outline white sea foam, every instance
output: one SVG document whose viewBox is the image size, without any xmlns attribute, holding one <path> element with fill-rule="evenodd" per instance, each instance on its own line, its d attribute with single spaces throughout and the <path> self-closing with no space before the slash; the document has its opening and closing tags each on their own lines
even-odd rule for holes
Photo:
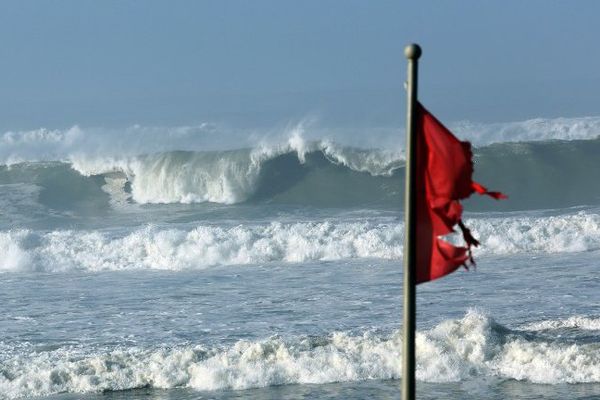
<svg viewBox="0 0 600 400">
<path fill-rule="evenodd" d="M 0 231 L 0 249 L 5 256 L 0 262 L 0 271 L 23 270 L 35 270 L 53 272 L 76 270 L 98 271 L 107 270 L 150 269 L 182 270 L 222 265 L 259 264 L 273 262 L 296 263 L 325 260 L 338 260 L 362 258 L 400 259 L 402 255 L 403 227 L 396 221 L 385 223 L 360 221 L 343 223 L 323 222 L 276 223 L 227 227 L 200 225 L 193 229 L 168 229 L 150 226 L 124 234 L 99 231 L 82 231 L 60 230 L 46 233 L 27 230 Z M 474 219 L 466 221 L 482 244 L 474 255 L 489 255 L 579 252 L 600 249 L 600 215 L 582 213 L 551 217 L 521 217 Z"/>
<path fill-rule="evenodd" d="M 269 338 L 257 341 L 240 341 L 229 347 L 210 347 L 195 345 L 171 348 L 106 348 L 92 349 L 69 347 L 48 351 L 36 351 L 33 346 L 23 345 L 16 348 L 4 343 L 0 344 L 0 397 L 10 399 L 26 396 L 36 396 L 62 392 L 84 392 L 114 391 L 145 387 L 161 388 L 188 387 L 200 390 L 241 389 L 287 384 L 315 384 L 376 379 L 395 379 L 401 377 L 401 331 L 387 335 L 376 334 L 370 331 L 357 336 L 343 331 L 320 337 Z M 417 380 L 432 382 L 456 382 L 475 376 L 494 376 L 545 384 L 600 382 L 600 357 L 595 344 L 577 345 L 528 339 L 499 325 L 486 315 L 471 310 L 463 319 L 445 321 L 430 330 L 417 333 Z"/>
<path fill-rule="evenodd" d="M 600 215 L 584 212 L 579 212 L 574 214 L 544 217 L 530 217 L 530 216 L 486 218 L 467 220 L 467 224 L 472 230 L 474 235 L 482 244 L 481 248 L 476 250 L 476 254 L 502 254 L 533 253 L 537 252 L 550 253 L 576 252 L 600 249 Z"/>
<path fill-rule="evenodd" d="M 476 146 L 481 146 L 493 143 L 510 142 L 522 142 L 556 140 L 581 140 L 594 139 L 600 137 L 600 117 L 592 117 L 566 118 L 537 118 L 518 122 L 498 123 L 488 123 L 488 124 L 465 121 L 450 124 L 449 126 L 454 133 L 465 140 L 469 140 Z"/>
<path fill-rule="evenodd" d="M 87 270 L 91 271 L 133 269 L 158 269 L 179 270 L 217 265 L 254 264 L 277 261 L 286 262 L 300 262 L 316 260 L 333 260 L 370 257 L 390 259 L 400 257 L 401 227 L 362 223 L 326 223 L 273 224 L 257 226 L 239 226 L 228 228 L 212 226 L 200 226 L 189 231 L 174 229 L 159 229 L 155 227 L 147 227 L 124 236 L 113 237 L 103 232 L 57 231 L 42 234 L 25 230 L 4 232 L 0 234 L 0 248 L 7 249 L 0 270 L 33 270 L 50 271 Z"/>
<path fill-rule="evenodd" d="M 30 268 L 32 265 L 32 261 L 30 258 L 30 254 L 24 247 L 24 239 L 26 235 L 25 232 L 0 232 L 0 254 L 3 254 L 0 258 L 0 271 L 17 271 Z"/>
<path fill-rule="evenodd" d="M 369 128 L 360 131 L 323 128 L 313 121 L 300 121 L 297 125 L 261 130 L 237 129 L 224 125 L 208 123 L 186 126 L 163 127 L 135 125 L 122 128 L 99 128 L 74 126 L 66 129 L 41 128 L 28 131 L 10 131 L 0 134 L 0 165 L 26 161 L 64 161 L 72 158 L 121 157 L 176 150 L 207 151 L 261 147 L 276 148 L 282 144 L 302 138 L 301 144 L 309 142 L 336 142 L 343 146 L 370 148 L 377 147 L 377 142 L 382 147 L 386 147 L 391 143 L 400 143 L 394 139 L 400 134 L 401 128 L 371 128 L 380 139 L 375 143 L 369 139 Z M 600 136 L 600 117 L 536 119 L 515 122 L 497 123 L 457 122 L 448 124 L 460 138 L 472 141 L 475 146 L 483 146 L 491 143 L 523 141 L 592 139 Z M 392 151 L 397 156 L 402 144 Z"/>
<path fill-rule="evenodd" d="M 572 316 L 565 319 L 551 320 L 531 323 L 519 328 L 528 331 L 558 330 L 567 329 L 590 330 L 596 330 L 600 331 L 600 318 L 592 318 L 584 316 Z"/>
<path fill-rule="evenodd" d="M 493 375 L 513 379 L 546 384 L 596 382 L 600 382 L 600 355 L 596 350 L 597 344 L 580 345 L 545 341 L 525 338 L 499 325 L 492 319 L 477 311 L 470 311 L 463 319 L 446 321 L 417 338 L 417 351 L 422 358 L 431 364 L 423 369 L 428 372 L 425 376 L 417 374 L 417 378 L 429 381 L 458 381 L 474 375 Z"/>
</svg>

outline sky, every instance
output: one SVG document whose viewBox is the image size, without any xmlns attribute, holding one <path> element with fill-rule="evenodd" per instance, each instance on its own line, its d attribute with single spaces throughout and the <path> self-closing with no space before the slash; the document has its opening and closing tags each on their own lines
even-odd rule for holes
<svg viewBox="0 0 600 400">
<path fill-rule="evenodd" d="M 407 71 L 403 47 L 412 41 L 421 44 L 419 99 L 444 121 L 506 122 L 539 117 L 566 117 L 600 115 L 600 23 L 600 1 L 495 1 L 276 0 L 120 1 L 60 0 L 52 1 L 4 0 L 0 2 L 0 131 L 74 126 L 187 125 L 213 121 L 239 126 L 264 126 L 311 117 L 325 126 L 403 126 L 405 110 L 403 83 Z"/>
</svg>

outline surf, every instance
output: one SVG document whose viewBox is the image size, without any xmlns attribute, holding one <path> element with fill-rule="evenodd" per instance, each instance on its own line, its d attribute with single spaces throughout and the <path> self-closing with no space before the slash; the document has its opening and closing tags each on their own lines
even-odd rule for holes
<svg viewBox="0 0 600 400">
<path fill-rule="evenodd" d="M 233 389 L 237 390 L 293 384 L 316 384 L 373 380 L 398 379 L 402 377 L 401 364 L 402 350 L 401 329 L 387 333 L 370 330 L 361 333 L 338 331 L 319 336 L 274 336 L 260 340 L 240 340 L 230 345 L 208 346 L 199 343 L 185 346 L 129 347 L 70 347 L 38 352 L 31 343 L 14 348 L 0 341 L 3 361 L 0 379 L 0 389 L 5 399 L 69 392 L 85 393 L 118 391 L 146 387 L 161 389 L 185 387 L 206 391 Z M 496 322 L 493 317 L 477 311 L 469 311 L 461 318 L 443 321 L 430 329 L 417 332 L 417 380 L 424 382 L 461 382 L 478 377 L 515 380 L 554 385 L 566 383 L 600 383 L 600 360 L 595 343 L 575 344 L 538 336 L 530 325 L 526 332 L 517 327 L 511 329 Z M 538 321 L 539 326 L 554 325 L 554 320 Z"/>
<path fill-rule="evenodd" d="M 356 259 L 373 260 L 398 260 L 402 259 L 403 225 L 395 218 L 383 217 L 376 219 L 359 218 L 344 222 L 325 220 L 298 222 L 244 223 L 228 224 L 224 220 L 218 225 L 210 223 L 194 223 L 166 226 L 154 224 L 136 228 L 121 228 L 109 230 L 78 230 L 64 229 L 50 230 L 15 229 L 0 231 L 0 253 L 5 255 L 0 261 L 0 272 L 27 272 L 68 273 L 74 271 L 92 272 L 134 270 L 199 270 L 217 266 L 275 264 L 293 265 L 299 263 Z M 469 218 L 466 222 L 482 244 L 481 249 L 473 249 L 476 256 L 499 256 L 519 254 L 565 254 L 600 250 L 600 214 L 581 211 L 575 213 L 550 216 L 518 215 L 488 218 Z M 460 243 L 460 238 L 451 236 L 446 239 Z"/>
<path fill-rule="evenodd" d="M 400 209 L 403 197 L 403 159 L 401 154 L 385 150 L 347 147 L 325 141 L 294 143 L 279 147 L 263 147 L 221 151 L 173 151 L 114 158 L 77 158 L 67 161 L 24 162 L 0 167 L 0 183 L 8 194 L 14 184 L 28 185 L 39 202 L 51 209 L 102 210 L 121 204 L 189 204 L 212 203 L 223 204 L 262 203 L 306 205 L 320 207 L 356 207 Z M 482 211 L 492 208 L 502 211 L 556 208 L 600 204 L 600 187 L 590 184 L 600 173 L 600 139 L 494 144 L 475 149 L 476 179 L 501 188 L 510 195 L 510 201 L 494 204 L 476 199 L 469 201 L 469 210 Z M 555 185 L 558 178 L 562 185 Z"/>
</svg>

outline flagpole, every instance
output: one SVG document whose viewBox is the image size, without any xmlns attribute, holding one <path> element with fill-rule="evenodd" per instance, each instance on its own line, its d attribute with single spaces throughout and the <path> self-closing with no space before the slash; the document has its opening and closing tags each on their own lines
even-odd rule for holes
<svg viewBox="0 0 600 400">
<path fill-rule="evenodd" d="M 404 327 L 403 346 L 402 395 L 402 400 L 415 400 L 415 342 L 416 320 L 416 195 L 414 189 L 416 185 L 416 124 L 418 65 L 418 60 L 421 55 L 421 48 L 416 44 L 410 44 L 405 49 L 405 55 L 408 61 L 407 80 L 407 111 L 406 144 L 405 187 L 405 231 L 404 254 L 404 276 L 403 289 L 404 293 L 403 306 L 404 311 L 403 322 Z"/>
</svg>

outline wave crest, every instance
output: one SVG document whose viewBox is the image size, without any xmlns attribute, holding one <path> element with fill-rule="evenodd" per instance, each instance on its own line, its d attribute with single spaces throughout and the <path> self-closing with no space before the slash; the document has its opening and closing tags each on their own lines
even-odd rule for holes
<svg viewBox="0 0 600 400">
<path fill-rule="evenodd" d="M 26 131 L 10 131 L 0 134 L 0 164 L 6 165 L 21 162 L 50 161 L 66 161 L 75 157 L 100 158 L 123 158 L 159 152 L 180 151 L 217 151 L 245 147 L 276 147 L 298 140 L 297 135 L 305 142 L 316 141 L 320 138 L 360 148 L 392 146 L 395 153 L 402 149 L 402 129 L 393 127 L 378 127 L 359 129 L 342 129 L 320 128 L 306 119 L 297 124 L 277 129 L 256 130 L 233 128 L 224 124 L 217 124 L 206 122 L 195 125 L 166 127 L 134 125 L 122 128 L 81 127 L 76 125 L 65 129 L 42 128 Z M 600 132 L 600 117 L 581 117 L 577 118 L 557 118 L 547 119 L 539 118 L 523 121 L 503 123 L 481 123 L 466 121 L 449 124 L 453 131 L 462 139 L 471 141 L 477 147 L 486 146 L 493 143 L 559 140 L 586 140 L 599 138 Z M 372 137 L 376 132 L 377 143 L 373 143 Z"/>
<path fill-rule="evenodd" d="M 280 204 L 298 204 L 320 207 L 357 207 L 399 209 L 403 196 L 403 161 L 401 152 L 345 147 L 330 141 L 305 141 L 299 132 L 280 145 L 224 151 L 175 151 L 123 157 L 106 157 L 72 156 L 68 163 L 28 163 L 0 167 L 0 185 L 23 183 L 39 187 L 40 199 L 53 198 L 51 208 L 66 209 L 71 205 L 90 211 L 94 208 L 85 206 L 93 203 L 96 208 L 125 205 L 133 202 L 143 204 L 170 203 L 201 203 L 208 202 L 228 204 L 266 202 Z M 600 139 L 583 141 L 500 144 L 478 149 L 475 154 L 475 179 L 509 194 L 509 201 L 494 202 L 474 196 L 469 201 L 467 210 L 480 211 L 492 209 L 498 211 L 557 208 L 600 204 L 600 186 L 589 183 L 600 173 L 600 163 L 597 155 L 600 150 Z M 0 203 L 8 196 L 0 192 Z"/>
<path fill-rule="evenodd" d="M 251 149 L 205 152 L 188 152 L 178 151 L 123 158 L 83 158 L 75 157 L 71 159 L 72 168 L 84 176 L 111 174 L 115 172 L 123 173 L 131 183 L 132 198 L 135 202 L 143 204 L 154 203 L 194 203 L 211 202 L 229 204 L 244 202 L 254 195 L 259 188 L 261 178 L 269 168 L 269 164 L 281 165 L 284 169 L 276 172 L 281 175 L 281 179 L 289 179 L 306 169 L 307 158 L 319 154 L 326 158 L 332 165 L 341 165 L 352 171 L 367 173 L 372 176 L 391 176 L 394 170 L 402 166 L 401 155 L 392 151 L 376 150 L 365 150 L 343 147 L 328 141 L 306 142 L 295 132 L 285 144 L 273 147 L 261 146 Z M 281 159 L 287 160 L 282 166 Z"/>
<path fill-rule="evenodd" d="M 77 270 L 93 271 L 149 269 L 182 270 L 222 265 L 242 265 L 275 262 L 294 263 L 365 258 L 396 260 L 402 258 L 403 226 L 398 220 L 387 223 L 363 221 L 342 223 L 324 222 L 271 223 L 266 225 L 241 225 L 229 227 L 202 225 L 190 230 L 160 228 L 152 225 L 124 234 L 112 234 L 108 232 L 59 230 L 46 233 L 26 230 L 0 231 L 0 250 L 5 256 L 0 261 L 0 271 L 35 271 L 58 272 Z M 467 220 L 467 223 L 481 242 L 481 248 L 475 249 L 475 256 L 488 255 L 565 253 L 600 249 L 600 214 L 581 213 L 551 217 L 517 217 Z"/>
<path fill-rule="evenodd" d="M 255 264 L 278 261 L 289 262 L 302 262 L 320 260 L 335 260 L 367 257 L 389 259 L 400 257 L 401 227 L 362 223 L 335 224 L 327 223 L 301 223 L 289 224 L 275 223 L 259 226 L 239 226 L 228 228 L 212 226 L 200 226 L 190 231 L 174 229 L 161 230 L 153 226 L 135 231 L 123 237 L 115 237 L 99 232 L 56 231 L 42 234 L 24 230 L 0 233 L 0 247 L 7 255 L 0 263 L 0 271 L 29 270 L 56 272 L 75 270 L 97 271 L 131 269 L 154 269 L 179 270 L 208 267 L 218 265 Z"/>
<path fill-rule="evenodd" d="M 73 347 L 41 352 L 24 345 L 16 349 L 1 343 L 4 360 L 1 367 L 0 388 L 8 398 L 45 395 L 62 392 L 91 392 L 124 390 L 145 387 L 162 388 L 189 387 L 201 390 L 242 389 L 288 384 L 315 384 L 376 379 L 397 379 L 401 377 L 401 330 L 388 335 L 371 332 L 355 335 L 348 332 L 334 332 L 325 336 L 284 338 L 276 337 L 255 341 L 242 340 L 229 347 L 206 347 L 202 345 L 154 348 L 89 349 Z M 500 325 L 487 315 L 471 310 L 462 319 L 445 321 L 431 329 L 417 333 L 417 379 L 430 382 L 456 382 L 479 376 L 492 376 L 546 384 L 600 382 L 600 359 L 596 343 L 577 345 L 523 335 Z"/>
</svg>

